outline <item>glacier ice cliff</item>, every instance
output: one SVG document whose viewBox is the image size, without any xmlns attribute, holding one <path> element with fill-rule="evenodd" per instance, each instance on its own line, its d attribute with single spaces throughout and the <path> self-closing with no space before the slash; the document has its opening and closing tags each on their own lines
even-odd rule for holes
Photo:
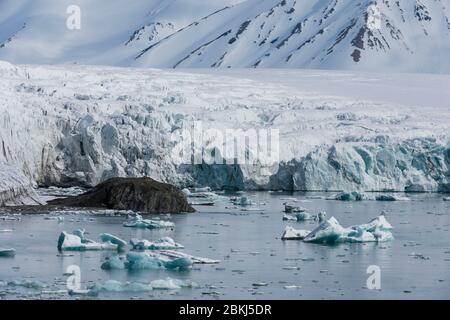
<svg viewBox="0 0 450 320">
<path fill-rule="evenodd" d="M 423 84 L 422 95 L 431 96 L 416 105 L 400 94 L 391 97 L 382 95 L 384 91 L 372 92 L 376 86 L 393 81 L 378 75 L 319 72 L 295 71 L 285 71 L 284 81 L 272 80 L 268 72 L 234 71 L 235 75 L 146 69 L 136 69 L 67 65 L 63 66 L 13 65 L 1 62 L 0 67 L 0 154 L 1 172 L 0 191 L 1 201 L 6 203 L 14 197 L 34 199 L 30 185 L 69 187 L 74 186 L 91 187 L 112 177 L 138 177 L 145 176 L 181 187 L 210 187 L 214 189 L 372 191 L 376 190 L 450 192 L 450 150 L 449 135 L 450 111 L 435 98 L 434 87 L 450 82 L 450 76 L 432 76 Z M 205 130 L 214 129 L 224 132 L 228 129 L 279 129 L 279 162 L 274 166 L 258 160 L 252 163 L 210 164 L 177 163 L 174 151 L 183 141 L 182 131 L 200 120 Z M 398 75 L 399 91 L 408 89 L 413 77 Z M 325 85 L 333 88 L 334 83 L 340 91 L 347 87 L 340 96 L 322 91 Z M 318 90 L 301 90 L 306 81 Z M 352 81 L 358 82 L 357 91 Z M 21 177 L 18 181 L 10 175 Z M 360 97 L 363 91 L 368 97 Z"/>
</svg>

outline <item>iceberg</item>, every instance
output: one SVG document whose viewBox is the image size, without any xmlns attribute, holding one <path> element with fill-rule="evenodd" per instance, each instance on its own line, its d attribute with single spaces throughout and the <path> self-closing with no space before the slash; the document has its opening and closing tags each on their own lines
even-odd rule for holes
<svg viewBox="0 0 450 320">
<path fill-rule="evenodd" d="M 155 280 L 151 281 L 150 286 L 153 290 L 177 290 L 183 288 L 197 288 L 198 284 L 194 282 L 188 280 L 184 281 L 176 279 L 166 278 L 168 279 L 162 280 Z"/>
<path fill-rule="evenodd" d="M 5 248 L 0 248 L 0 257 L 14 257 L 16 253 L 16 250 L 12 248 L 7 249 Z"/>
<path fill-rule="evenodd" d="M 117 270 L 124 269 L 126 268 L 125 261 L 123 257 L 118 255 L 116 255 L 108 258 L 107 259 L 101 266 L 101 269 L 106 270 Z"/>
<path fill-rule="evenodd" d="M 96 242 L 92 240 L 85 238 L 84 233 L 85 233 L 84 229 L 79 229 L 70 234 L 64 231 L 61 233 L 58 239 L 57 247 L 59 251 L 79 251 L 102 250 L 118 250 L 120 245 L 107 241 L 100 243 Z"/>
<path fill-rule="evenodd" d="M 158 254 L 169 257 L 169 258 L 174 259 L 179 258 L 183 258 L 191 260 L 194 264 L 215 264 L 220 263 L 220 260 L 216 260 L 202 257 L 195 256 L 180 252 L 181 251 L 167 250 L 161 250 L 157 252 L 159 253 Z"/>
<path fill-rule="evenodd" d="M 297 219 L 296 217 L 292 215 L 284 214 L 282 220 L 287 221 L 296 221 Z"/>
<path fill-rule="evenodd" d="M 281 238 L 283 240 L 302 240 L 312 231 L 304 230 L 297 230 L 290 226 L 286 226 Z"/>
<path fill-rule="evenodd" d="M 444 197 L 443 200 L 446 201 L 450 201 L 450 197 Z"/>
<path fill-rule="evenodd" d="M 301 212 L 305 212 L 306 210 L 307 209 L 296 206 L 288 204 L 285 204 L 285 208 L 284 212 L 287 213 Z"/>
<path fill-rule="evenodd" d="M 184 246 L 180 244 L 175 242 L 172 238 L 168 237 L 165 237 L 160 239 L 153 242 L 144 239 L 144 240 L 133 239 L 129 242 L 133 247 L 133 249 L 138 250 L 154 250 L 175 249 L 182 249 L 185 247 Z"/>
<path fill-rule="evenodd" d="M 108 242 L 117 245 L 119 250 L 121 250 L 125 247 L 127 243 L 123 240 L 113 235 L 106 233 L 104 233 L 100 235 L 100 238 L 102 242 Z"/>
<path fill-rule="evenodd" d="M 326 198 L 328 200 L 348 201 L 354 201 L 371 200 L 371 199 L 368 195 L 358 192 L 354 191 L 352 192 L 342 192 L 331 196 Z"/>
<path fill-rule="evenodd" d="M 397 195 L 389 194 L 380 194 L 382 195 L 377 195 L 375 198 L 375 200 L 380 201 L 407 201 L 411 200 L 409 198 Z"/>
<path fill-rule="evenodd" d="M 14 280 L 7 282 L 8 286 L 17 287 L 22 287 L 30 289 L 40 289 L 45 288 L 48 286 L 44 283 L 39 281 L 35 281 L 26 279 L 23 279 L 19 280 Z"/>
<path fill-rule="evenodd" d="M 148 292 L 154 290 L 178 290 L 184 288 L 197 288 L 198 286 L 196 283 L 189 280 L 184 281 L 182 280 L 167 278 L 168 279 L 154 280 L 148 284 L 136 282 L 127 282 L 123 283 L 119 281 L 113 280 L 109 280 L 102 284 L 97 283 L 89 286 L 88 288 L 87 295 L 94 296 L 98 295 L 101 292 L 132 292 L 136 293 L 143 292 Z"/>
<path fill-rule="evenodd" d="M 252 203 L 251 199 L 246 196 L 242 196 L 238 197 L 235 197 L 231 198 L 231 202 L 232 201 L 234 205 L 244 206 L 248 206 L 252 205 Z"/>
<path fill-rule="evenodd" d="M 125 227 L 139 228 L 148 229 L 153 229 L 170 228 L 174 228 L 175 224 L 171 222 L 162 220 L 157 220 L 143 219 L 142 215 L 137 214 L 133 217 L 129 217 L 128 220 L 123 223 L 124 228 Z"/>
<path fill-rule="evenodd" d="M 170 257 L 156 253 L 136 252 L 129 252 L 127 255 L 127 260 L 125 263 L 125 267 L 130 270 L 151 269 L 157 269 L 164 268 L 172 270 L 184 270 L 188 269 L 192 266 L 193 262 L 192 260 L 186 257 Z"/>
<path fill-rule="evenodd" d="M 298 222 L 299 221 L 316 220 L 317 218 L 317 216 L 313 214 L 303 211 L 304 212 L 300 212 L 295 215 Z"/>
<path fill-rule="evenodd" d="M 390 241 L 394 239 L 391 231 L 393 228 L 383 215 L 380 216 L 370 221 L 369 223 L 347 228 L 342 227 L 336 219 L 332 217 L 315 229 L 303 239 L 305 242 L 309 242 L 327 244 L 332 244 L 350 242 L 381 242 Z"/>
</svg>

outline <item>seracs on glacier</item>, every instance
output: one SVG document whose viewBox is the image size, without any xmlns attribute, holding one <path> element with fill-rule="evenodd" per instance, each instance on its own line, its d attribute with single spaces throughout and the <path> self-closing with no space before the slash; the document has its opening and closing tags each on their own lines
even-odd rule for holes
<svg viewBox="0 0 450 320">
<path fill-rule="evenodd" d="M 444 101 L 450 99 L 450 77 L 443 75 L 389 75 L 323 71 L 256 71 L 235 70 L 216 72 L 187 70 L 183 72 L 172 71 L 67 65 L 63 66 L 35 66 L 0 63 L 0 89 L 2 93 L 0 125 L 0 196 L 3 202 L 23 203 L 21 195 L 35 202 L 31 186 L 93 186 L 111 177 L 120 176 L 147 176 L 182 187 L 209 187 L 213 189 L 262 190 L 389 191 L 449 191 L 450 146 L 449 139 L 450 112 Z M 279 130 L 279 162 L 276 167 L 265 167 L 263 162 L 244 164 L 176 164 L 173 151 L 183 141 L 177 133 L 199 121 L 207 129 L 224 130 L 228 129 L 275 128 Z M 409 95 L 411 87 L 418 89 Z"/>
</svg>

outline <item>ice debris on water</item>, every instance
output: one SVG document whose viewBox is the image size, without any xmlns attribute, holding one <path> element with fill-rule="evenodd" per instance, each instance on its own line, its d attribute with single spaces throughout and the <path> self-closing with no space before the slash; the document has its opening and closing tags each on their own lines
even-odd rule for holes
<svg viewBox="0 0 450 320">
<path fill-rule="evenodd" d="M 444 197 L 443 200 L 446 201 L 450 201 L 450 197 Z"/>
<path fill-rule="evenodd" d="M 127 282 L 123 283 L 119 281 L 113 280 L 109 280 L 102 284 L 94 284 L 89 286 L 87 294 L 94 296 L 102 292 L 148 292 L 154 290 L 178 290 L 184 288 L 198 288 L 199 286 L 194 282 L 187 280 L 182 280 L 167 278 L 168 279 L 154 280 L 148 284 L 136 282 Z"/>
<path fill-rule="evenodd" d="M 286 226 L 281 238 L 283 240 L 302 240 L 312 231 L 304 230 L 297 230 L 290 226 Z"/>
<path fill-rule="evenodd" d="M 342 192 L 331 196 L 326 198 L 327 200 L 350 201 L 376 200 L 377 201 L 406 201 L 410 200 L 409 198 L 402 196 L 394 194 L 383 194 L 371 195 L 354 191 L 352 192 Z"/>
<path fill-rule="evenodd" d="M 295 221 L 298 219 L 295 216 L 287 214 L 284 214 L 282 220 L 287 221 Z"/>
<path fill-rule="evenodd" d="M 100 235 L 100 237 L 101 241 L 105 243 L 111 243 L 117 245 L 119 250 L 121 250 L 126 246 L 127 242 L 111 234 L 105 233 L 104 233 Z"/>
<path fill-rule="evenodd" d="M 357 226 L 353 226 L 346 228 L 340 225 L 338 221 L 333 216 L 314 230 L 303 239 L 306 242 L 329 244 L 351 242 L 381 242 L 393 240 L 394 238 L 391 231 L 393 228 L 383 215 L 380 216 L 372 220 L 368 223 Z"/>
<path fill-rule="evenodd" d="M 134 217 L 130 216 L 129 215 L 128 220 L 123 223 L 123 226 L 128 227 L 150 229 L 151 229 L 174 228 L 175 224 L 169 221 L 144 219 L 141 215 L 137 214 L 136 213 Z"/>
<path fill-rule="evenodd" d="M 12 248 L 0 248 L 0 257 L 14 257 L 16 253 L 16 250 Z"/>
<path fill-rule="evenodd" d="M 140 270 L 153 270 L 160 269 L 181 270 L 185 270 L 191 268 L 193 263 L 189 258 L 182 257 L 180 258 L 170 258 L 166 256 L 160 254 L 156 254 L 144 252 L 130 252 L 126 254 L 126 259 L 123 259 L 119 256 L 115 256 L 111 257 L 106 261 L 102 264 L 101 268 L 105 270 L 117 269 Z"/>
<path fill-rule="evenodd" d="M 285 208 L 284 212 L 287 213 L 299 213 L 307 211 L 307 209 L 300 207 L 285 203 Z"/>
<path fill-rule="evenodd" d="M 77 229 L 71 234 L 64 231 L 59 235 L 57 247 L 59 251 L 78 251 L 101 250 L 118 250 L 122 248 L 122 243 L 120 239 L 114 236 L 107 234 L 102 234 L 102 243 L 96 242 L 85 237 L 85 229 Z"/>
<path fill-rule="evenodd" d="M 178 251 L 172 250 L 159 250 L 158 253 L 166 256 L 173 259 L 176 258 L 187 258 L 191 260 L 194 264 L 215 264 L 220 263 L 220 260 L 218 260 L 202 257 L 190 255 L 189 254 Z"/>
<path fill-rule="evenodd" d="M 251 206 L 253 203 L 250 198 L 249 198 L 246 196 L 241 196 L 239 197 L 233 197 L 230 199 L 231 201 L 234 205 L 243 206 Z"/>
<path fill-rule="evenodd" d="M 135 239 L 131 239 L 130 243 L 133 247 L 133 249 L 138 250 L 153 250 L 174 249 L 182 249 L 185 247 L 184 246 L 180 244 L 175 242 L 172 238 L 168 237 L 164 237 L 160 239 L 153 242 L 143 239 L 144 240 Z"/>
<path fill-rule="evenodd" d="M 328 200 L 351 201 L 352 201 L 372 200 L 372 198 L 371 198 L 365 194 L 358 192 L 354 191 L 352 192 L 342 192 L 331 196 L 326 198 Z"/>
</svg>

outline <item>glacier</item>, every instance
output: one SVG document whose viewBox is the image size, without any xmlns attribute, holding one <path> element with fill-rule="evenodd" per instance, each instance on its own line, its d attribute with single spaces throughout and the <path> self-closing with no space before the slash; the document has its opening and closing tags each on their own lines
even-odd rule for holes
<svg viewBox="0 0 450 320">
<path fill-rule="evenodd" d="M 181 187 L 210 187 L 200 192 L 223 189 L 242 190 L 282 190 L 363 192 L 367 191 L 450 192 L 450 149 L 449 134 L 450 112 L 445 102 L 450 99 L 450 75 L 429 75 L 381 74 L 337 71 L 264 71 L 232 70 L 228 71 L 166 70 L 69 65 L 60 66 L 16 65 L 0 62 L 0 89 L 2 93 L 0 104 L 0 198 L 2 202 L 39 202 L 33 191 L 33 186 L 91 187 L 111 177 L 146 176 Z M 184 141 L 179 133 L 200 120 L 204 130 L 251 129 L 279 129 L 279 160 L 275 166 L 262 161 L 228 164 L 206 164 L 178 163 L 174 151 Z"/>
</svg>

